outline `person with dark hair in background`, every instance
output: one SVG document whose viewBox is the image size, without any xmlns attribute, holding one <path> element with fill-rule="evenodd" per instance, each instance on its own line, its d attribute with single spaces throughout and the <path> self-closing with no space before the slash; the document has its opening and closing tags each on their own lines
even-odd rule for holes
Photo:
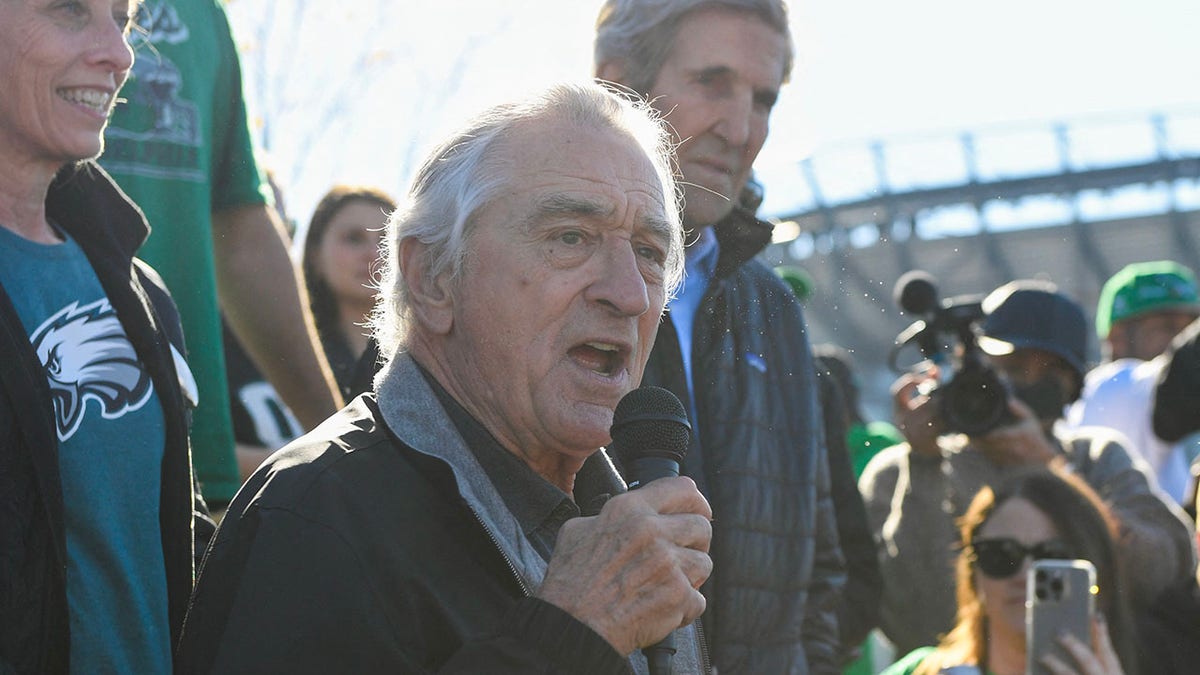
<svg viewBox="0 0 1200 675">
<path fill-rule="evenodd" d="M 195 394 L 175 304 L 155 271 L 133 256 L 150 231 L 141 212 L 94 161 L 104 148 L 103 131 L 134 59 L 127 40 L 137 2 L 102 0 L 52 3 L 30 0 L 1 0 L 0 5 L 0 645 L 0 673 L 168 673 L 192 586 L 194 561 L 204 549 L 213 527 L 193 486 L 187 428 Z"/>
<path fill-rule="evenodd" d="M 813 353 L 826 438 L 831 486 L 840 545 L 846 562 L 847 577 L 838 608 L 838 625 L 840 660 L 843 664 L 843 675 L 868 675 L 874 671 L 871 644 L 864 641 L 879 622 L 879 606 L 882 588 L 877 548 L 867 520 L 863 499 L 857 487 L 857 479 L 861 469 L 850 443 L 856 438 L 854 429 L 863 427 L 858 390 L 851 368 L 849 352 L 835 345 L 813 345 Z M 801 267 L 775 267 L 776 274 L 786 282 L 798 299 L 804 302 L 812 293 L 812 280 Z M 880 449 L 902 441 L 897 430 L 897 441 L 879 444 Z"/>
<path fill-rule="evenodd" d="M 830 344 L 818 344 L 812 348 L 819 381 L 840 544 L 846 560 L 847 580 L 839 606 L 838 625 L 842 651 L 848 656 L 859 655 L 843 669 L 843 675 L 868 675 L 874 672 L 874 651 L 872 642 L 867 640 L 872 630 L 878 627 L 883 582 L 878 562 L 878 548 L 868 522 L 862 496 L 857 487 L 857 481 L 869 460 L 882 449 L 903 441 L 899 431 L 886 422 L 866 422 L 861 409 L 859 387 L 851 355 L 844 348 Z"/>
<path fill-rule="evenodd" d="M 762 193 L 751 179 L 752 166 L 766 139 L 771 112 L 791 69 L 794 50 L 783 0 L 606 0 L 596 23 L 594 75 L 636 91 L 661 111 L 673 130 L 685 201 L 682 217 L 688 240 L 686 283 L 671 301 L 646 370 L 646 382 L 672 390 L 688 408 L 694 432 L 682 471 L 694 479 L 717 513 L 713 541 L 714 575 L 702 589 L 709 601 L 702 622 L 712 645 L 714 662 L 721 673 L 835 673 L 841 665 L 836 612 L 847 572 L 839 545 L 817 383 L 801 304 L 769 267 L 754 258 L 769 242 L 772 227 L 753 215 Z"/>
<path fill-rule="evenodd" d="M 847 574 L 837 612 L 840 660 L 845 666 L 844 673 L 869 672 L 871 649 L 862 649 L 864 641 L 879 622 L 879 609 L 882 587 L 877 548 L 868 522 L 862 497 L 858 490 L 848 443 L 851 416 L 838 378 L 831 373 L 822 359 L 816 358 L 819 393 L 825 431 L 831 484 L 839 541 L 846 563 Z"/>
<path fill-rule="evenodd" d="M 936 389 L 929 393 L 924 384 L 938 377 L 936 371 L 901 375 L 893 389 L 897 424 L 908 442 L 885 450 L 870 461 L 860 481 L 872 527 L 881 544 L 884 587 L 881 628 L 902 653 L 933 644 L 952 626 L 955 609 L 952 579 L 954 520 L 965 513 L 970 499 L 983 487 L 997 484 L 1009 473 L 1030 466 L 1042 466 L 1060 458 L 1101 496 L 1119 521 L 1118 551 L 1124 565 L 1134 573 L 1129 587 L 1140 603 L 1150 603 L 1166 589 L 1191 576 L 1196 569 L 1195 550 L 1183 512 L 1153 485 L 1153 479 L 1122 445 L 1123 436 L 1098 427 L 1071 431 L 1055 427 L 1067 404 L 1078 397 L 1085 372 L 1087 325 L 1082 308 L 1047 282 L 1015 281 L 996 289 L 984 299 L 979 346 L 1012 394 L 1007 397 L 1007 422 L 975 436 L 948 432 Z"/>
<path fill-rule="evenodd" d="M 395 207 L 395 201 L 380 189 L 364 186 L 336 185 L 325 194 L 316 207 L 305 232 L 301 265 L 313 317 L 323 349 L 344 398 L 348 400 L 371 387 L 354 388 L 351 383 L 359 358 L 376 359 L 378 352 L 373 345 L 368 349 L 367 324 L 376 294 L 373 274 L 380 257 L 380 244 L 387 216 Z M 224 333 L 233 422 L 241 480 L 247 479 L 270 454 L 304 433 L 295 416 L 257 369 L 226 325 Z"/>
<path fill-rule="evenodd" d="M 917 649 L 884 671 L 883 675 L 934 675 L 957 671 L 955 667 L 972 667 L 975 674 L 1014 675 L 1026 672 L 1026 572 L 1035 559 L 1081 559 L 1091 562 L 1096 570 L 1095 618 L 1092 626 L 1093 644 L 1083 644 L 1069 634 L 1061 638 L 1069 653 L 1075 654 L 1075 663 L 1057 663 L 1055 672 L 1089 675 L 1132 675 L 1137 669 L 1137 651 L 1124 575 L 1116 553 L 1117 522 L 1095 492 L 1074 473 L 1053 462 L 1049 468 L 1022 469 L 994 486 L 986 486 L 974 497 L 961 520 L 959 547 L 956 563 L 957 621 L 937 646 Z"/>
<path fill-rule="evenodd" d="M 826 373 L 836 381 L 849 421 L 846 441 L 855 478 L 860 477 L 870 459 L 884 449 L 903 442 L 905 438 L 894 425 L 886 421 L 867 421 L 862 409 L 859 379 L 852 356 L 845 348 L 831 344 L 821 344 L 813 346 L 813 354 L 818 366 L 818 371 Z"/>
<path fill-rule="evenodd" d="M 366 325 L 376 297 L 374 269 L 380 258 L 380 246 L 387 217 L 396 207 L 395 201 L 380 189 L 364 186 L 339 185 L 330 189 L 316 206 L 304 236 L 302 267 L 314 321 L 327 358 L 344 397 L 352 398 L 351 381 L 356 364 L 369 347 Z"/>
<path fill-rule="evenodd" d="M 534 99 L 492 107 L 440 144 L 417 171 L 406 201 L 389 220 L 383 276 L 373 325 L 386 363 L 371 394 L 364 394 L 309 434 L 277 453 L 252 476 L 228 510 L 200 572 L 180 647 L 181 673 L 631 673 L 635 652 L 676 631 L 675 672 L 706 672 L 701 640 L 690 624 L 706 607 L 699 588 L 710 572 L 711 509 L 687 477 L 660 478 L 628 493 L 604 451 L 617 403 L 639 384 L 666 299 L 682 275 L 682 239 L 668 134 L 650 109 L 595 83 L 553 86 Z"/>
<path fill-rule="evenodd" d="M 271 205 L 270 192 L 253 151 L 243 94 L 239 59 L 222 2 L 215 0 L 144 0 L 139 10 L 131 40 L 138 56 L 123 100 L 116 108 L 105 136 L 108 150 L 99 162 L 144 211 L 154 231 L 140 254 L 161 272 L 178 300 L 200 396 L 192 432 L 195 468 L 206 498 L 214 505 L 225 505 L 241 485 L 232 430 L 221 328 L 223 315 L 250 357 L 305 427 L 312 428 L 343 403 L 318 342 L 304 289 L 287 248 L 284 227 Z"/>
</svg>

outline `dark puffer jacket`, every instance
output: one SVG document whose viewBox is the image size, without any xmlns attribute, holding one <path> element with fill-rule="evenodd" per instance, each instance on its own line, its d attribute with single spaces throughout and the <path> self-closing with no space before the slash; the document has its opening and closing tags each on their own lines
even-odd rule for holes
<svg viewBox="0 0 1200 675">
<path fill-rule="evenodd" d="M 0 286 L 0 673 L 69 673 L 70 632 L 66 584 L 66 537 L 53 408 L 46 376 L 9 297 Z M 50 187 L 46 213 L 83 248 L 138 356 L 148 370 L 163 408 L 166 437 L 159 518 L 165 559 L 172 644 L 178 639 L 192 586 L 194 550 L 203 551 L 214 528 L 193 490 L 188 440 L 188 415 L 170 348 L 173 342 L 182 353 L 182 335 L 174 306 L 156 274 L 132 257 L 149 232 L 141 213 L 98 166 L 65 169 Z"/>
<path fill-rule="evenodd" d="M 769 239 L 769 227 L 743 212 L 737 212 L 715 229 L 721 249 L 716 271 L 695 317 L 692 365 L 698 423 L 684 468 L 710 500 L 715 518 L 712 551 L 715 572 L 703 589 L 710 602 L 702 619 L 717 670 L 723 674 L 837 673 L 837 601 L 845 579 L 845 566 L 838 542 L 815 373 L 800 304 L 768 267 L 752 258 Z M 687 391 L 677 337 L 672 322 L 663 320 L 643 383 L 667 387 L 686 401 Z"/>
</svg>

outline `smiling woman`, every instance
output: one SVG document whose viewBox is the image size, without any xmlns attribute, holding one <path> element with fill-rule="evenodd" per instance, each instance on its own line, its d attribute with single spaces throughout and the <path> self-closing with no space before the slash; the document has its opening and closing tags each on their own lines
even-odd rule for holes
<svg viewBox="0 0 1200 675">
<path fill-rule="evenodd" d="M 0 0 L 0 183 L 0 364 L 0 491 L 6 502 L 0 535 L 0 670 L 20 672 L 168 672 L 192 579 L 193 535 L 206 539 L 212 524 L 195 511 L 189 459 L 186 397 L 193 399 L 175 307 L 156 273 L 132 256 L 149 231 L 140 212 L 92 160 L 103 150 L 102 132 L 134 60 L 127 38 L 135 3 L 124 0 Z"/>
<path fill-rule="evenodd" d="M 0 150 L 5 168 L 23 167 L 27 182 L 48 185 L 55 172 L 66 163 L 96 157 L 102 149 L 102 133 L 118 92 L 132 66 L 133 54 L 125 38 L 131 19 L 130 2 L 82 2 L 78 0 L 10 0 L 0 5 L 4 39 L 0 46 L 0 76 L 5 95 L 0 102 Z M 39 240 L 56 239 L 45 222 L 39 223 L 36 216 L 6 221 L 9 228 L 20 228 Z"/>
</svg>

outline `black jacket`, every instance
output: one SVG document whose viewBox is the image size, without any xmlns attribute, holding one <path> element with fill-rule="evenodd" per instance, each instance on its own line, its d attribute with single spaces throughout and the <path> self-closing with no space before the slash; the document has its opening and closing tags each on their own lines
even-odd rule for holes
<svg viewBox="0 0 1200 675">
<path fill-rule="evenodd" d="M 528 542 L 409 357 L 401 354 L 384 372 L 378 398 L 365 394 L 308 434 L 273 456 L 241 489 L 228 510 L 202 567 L 185 627 L 179 661 L 182 673 L 630 673 L 630 665 L 602 637 L 561 609 L 530 596 L 545 573 L 545 563 Z M 602 453 L 596 453 L 576 478 L 576 494 L 618 492 L 625 487 Z"/>
<path fill-rule="evenodd" d="M 883 583 L 876 544 L 868 519 L 862 496 L 858 489 L 846 440 L 849 418 L 840 387 L 833 376 L 818 370 L 819 394 L 823 412 L 832 492 L 840 546 L 846 562 L 847 576 L 837 614 L 841 661 L 848 662 L 857 656 L 861 643 L 879 623 Z"/>
<path fill-rule="evenodd" d="M 723 674 L 838 673 L 837 605 L 846 570 L 838 544 L 825 444 L 811 352 L 800 304 L 784 283 L 753 257 L 769 239 L 770 227 L 737 210 L 715 228 L 721 250 L 715 272 L 694 320 L 692 365 L 698 421 L 683 471 L 694 479 L 711 503 L 714 515 L 712 550 L 715 571 L 703 589 L 710 602 L 702 618 L 717 669 Z M 671 321 L 662 322 L 643 383 L 667 387 L 686 402 L 687 392 L 678 340 Z"/>
<path fill-rule="evenodd" d="M 1175 337 L 1170 347 L 1162 358 L 1166 361 L 1156 384 L 1152 421 L 1155 435 L 1168 442 L 1177 442 L 1190 434 L 1200 431 L 1200 361 L 1200 319 L 1196 319 Z"/>
<path fill-rule="evenodd" d="M 56 434 L 50 393 L 45 374 L 8 295 L 0 288 L 0 433 L 0 673 L 7 668 L 23 673 L 67 673 L 70 635 L 67 600 L 64 509 L 59 472 Z M 188 440 L 188 412 L 170 349 L 171 342 L 183 354 L 182 335 L 174 305 L 155 273 L 132 257 L 149 232 L 141 213 L 98 166 L 87 163 L 78 168 L 66 167 L 51 185 L 47 200 L 47 215 L 75 239 L 86 254 L 138 356 L 150 374 L 163 408 L 166 444 L 163 460 L 160 517 L 166 571 L 172 644 L 178 639 L 193 579 L 194 549 L 203 550 L 212 529 L 201 501 L 195 503 Z"/>
</svg>

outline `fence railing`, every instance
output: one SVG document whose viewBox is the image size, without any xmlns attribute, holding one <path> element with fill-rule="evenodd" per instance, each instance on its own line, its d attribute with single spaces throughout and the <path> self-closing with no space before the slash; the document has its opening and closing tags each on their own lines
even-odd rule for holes
<svg viewBox="0 0 1200 675">
<path fill-rule="evenodd" d="M 762 214 L 780 220 L 776 241 L 862 228 L 872 231 L 838 235 L 835 239 L 848 245 L 867 245 L 898 230 L 920 237 L 967 235 L 983 231 L 1084 222 L 1200 208 L 1200 109 L 1187 109 L 1137 116 L 1104 116 L 1072 121 L 1016 124 L 958 133 L 936 134 L 830 146 L 788 167 L 763 168 L 758 177 L 767 189 Z"/>
</svg>

